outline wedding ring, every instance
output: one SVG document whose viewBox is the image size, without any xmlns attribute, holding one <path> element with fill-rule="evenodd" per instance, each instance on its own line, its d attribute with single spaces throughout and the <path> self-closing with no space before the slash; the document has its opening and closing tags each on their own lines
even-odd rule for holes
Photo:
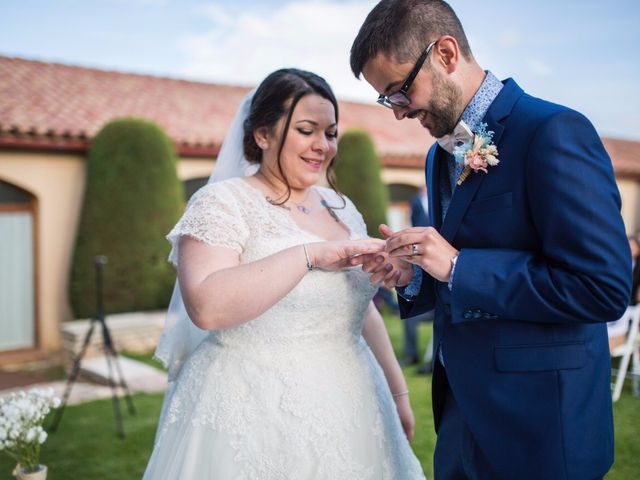
<svg viewBox="0 0 640 480">
<path fill-rule="evenodd" d="M 411 256 L 415 256 L 419 254 L 418 249 L 418 248 L 417 244 L 413 243 L 412 245 L 411 243 Z"/>
</svg>

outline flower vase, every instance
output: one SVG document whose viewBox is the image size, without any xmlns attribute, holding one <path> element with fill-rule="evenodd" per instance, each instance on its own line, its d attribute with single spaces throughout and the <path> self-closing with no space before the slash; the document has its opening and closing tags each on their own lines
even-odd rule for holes
<svg viewBox="0 0 640 480">
<path fill-rule="evenodd" d="M 28 471 L 23 467 L 19 463 L 15 469 L 13 473 L 14 477 L 18 480 L 46 480 L 47 476 L 47 465 L 38 465 L 37 470 L 33 471 Z"/>
</svg>

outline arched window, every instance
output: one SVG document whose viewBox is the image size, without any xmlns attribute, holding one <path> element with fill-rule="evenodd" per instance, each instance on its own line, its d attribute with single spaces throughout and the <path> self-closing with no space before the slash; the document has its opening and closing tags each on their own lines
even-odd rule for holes
<svg viewBox="0 0 640 480">
<path fill-rule="evenodd" d="M 11 184 L 0 180 L 0 352 L 34 348 L 37 344 L 35 289 L 35 198 L 28 192 Z"/>
</svg>

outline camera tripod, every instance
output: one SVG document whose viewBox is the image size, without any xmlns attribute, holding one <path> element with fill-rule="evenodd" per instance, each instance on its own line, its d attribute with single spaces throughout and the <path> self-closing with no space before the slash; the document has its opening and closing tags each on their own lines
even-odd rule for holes
<svg viewBox="0 0 640 480">
<path fill-rule="evenodd" d="M 97 307 L 96 316 L 91 319 L 90 326 L 85 336 L 81 350 L 75 358 L 68 378 L 60 407 L 57 411 L 50 428 L 50 432 L 56 432 L 70 396 L 71 390 L 79 374 L 82 360 L 87 350 L 95 328 L 98 323 L 101 329 L 103 346 L 108 369 L 108 382 L 112 392 L 112 400 L 116 422 L 116 431 L 119 438 L 124 439 L 125 435 L 123 427 L 119 398 L 117 388 L 121 387 L 124 391 L 124 395 L 130 415 L 135 415 L 135 410 L 128 385 L 125 380 L 115 347 L 113 343 L 111 334 L 105 321 L 103 302 L 103 267 L 107 262 L 107 257 L 99 256 L 95 258 L 96 276 L 96 287 Z M 120 380 L 115 380 L 114 373 L 118 376 Z"/>
</svg>

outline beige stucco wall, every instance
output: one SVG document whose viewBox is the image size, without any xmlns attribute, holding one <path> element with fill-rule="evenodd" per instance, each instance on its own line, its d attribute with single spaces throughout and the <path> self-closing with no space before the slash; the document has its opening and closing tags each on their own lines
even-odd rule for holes
<svg viewBox="0 0 640 480">
<path fill-rule="evenodd" d="M 60 323 L 71 318 L 67 292 L 69 268 L 85 183 L 84 170 L 84 159 L 83 155 L 16 152 L 0 152 L 0 179 L 29 191 L 37 200 L 36 226 L 37 236 L 37 283 L 36 287 L 37 303 L 37 321 L 39 334 L 39 344 L 44 351 L 57 350 L 61 344 Z"/>
<path fill-rule="evenodd" d="M 424 171 L 421 169 L 399 168 L 383 168 L 381 175 L 385 184 L 404 184 L 413 186 L 417 188 L 422 187 L 425 183 Z"/>
<path fill-rule="evenodd" d="M 622 200 L 622 206 L 621 210 L 624 221 L 627 234 L 632 234 L 638 231 L 640 227 L 640 184 L 637 180 L 629 179 L 617 179 L 618 188 L 619 188 Z"/>
<path fill-rule="evenodd" d="M 196 178 L 209 177 L 215 164 L 214 160 L 187 158 L 180 158 L 178 163 L 177 170 L 178 177 L 183 181 Z"/>
</svg>

